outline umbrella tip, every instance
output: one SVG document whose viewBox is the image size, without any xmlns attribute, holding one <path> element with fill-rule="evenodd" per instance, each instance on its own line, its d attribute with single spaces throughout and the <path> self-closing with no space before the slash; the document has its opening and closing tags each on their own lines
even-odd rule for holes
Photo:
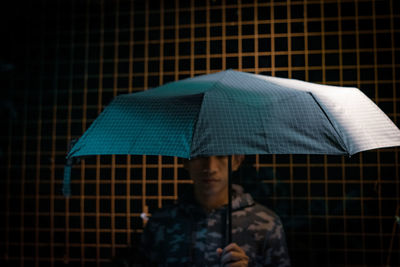
<svg viewBox="0 0 400 267">
<path fill-rule="evenodd" d="M 63 194 L 65 197 L 69 197 L 71 194 L 71 187 L 70 183 L 71 177 L 72 164 L 69 164 L 68 161 L 64 168 L 64 175 L 63 186 L 62 190 Z"/>
<path fill-rule="evenodd" d="M 70 155 L 71 150 L 73 146 L 77 143 L 78 139 L 71 139 L 71 140 L 68 145 L 68 152 L 66 158 L 66 163 L 64 167 L 64 173 L 63 186 L 62 190 L 64 197 L 69 197 L 71 194 L 71 184 L 70 186 L 71 180 L 71 175 L 72 167 L 75 158 Z"/>
</svg>

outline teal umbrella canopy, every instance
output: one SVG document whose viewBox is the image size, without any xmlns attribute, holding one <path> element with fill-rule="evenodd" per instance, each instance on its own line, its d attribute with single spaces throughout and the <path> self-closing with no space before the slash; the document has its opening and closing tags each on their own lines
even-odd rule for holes
<svg viewBox="0 0 400 267">
<path fill-rule="evenodd" d="M 146 91 L 118 96 L 111 102 L 67 154 L 68 159 L 93 155 L 119 154 L 176 156 L 184 158 L 190 158 L 215 155 L 250 154 L 313 154 L 350 155 L 366 150 L 400 145 L 400 131 L 390 119 L 367 97 L 357 88 L 321 85 L 297 80 L 272 77 L 229 70 L 169 83 Z"/>
<path fill-rule="evenodd" d="M 400 145 L 400 131 L 390 119 L 366 96 L 359 89 L 315 84 L 296 80 L 259 75 L 229 70 L 169 83 L 159 87 L 142 92 L 117 96 L 105 109 L 69 151 L 64 176 L 64 195 L 70 195 L 70 176 L 72 159 L 93 155 L 125 154 L 178 156 L 184 158 L 193 158 L 217 155 L 252 154 L 316 154 L 349 155 L 366 150 Z M 231 215 L 229 202 L 227 214 L 228 244 L 231 240 Z"/>
</svg>

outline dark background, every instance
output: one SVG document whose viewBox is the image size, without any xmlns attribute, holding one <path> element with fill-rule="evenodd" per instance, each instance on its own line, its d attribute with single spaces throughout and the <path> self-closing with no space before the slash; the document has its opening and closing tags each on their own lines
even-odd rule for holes
<svg viewBox="0 0 400 267">
<path fill-rule="evenodd" d="M 0 193 L 0 266 L 105 266 L 111 257 L 123 254 L 125 247 L 137 245 L 143 226 L 139 216 L 147 205 L 150 212 L 177 198 L 190 183 L 179 159 L 166 157 L 134 156 L 106 156 L 89 158 L 75 165 L 72 175 L 72 197 L 66 199 L 61 194 L 64 160 L 70 140 L 79 137 L 114 96 L 158 86 L 170 81 L 231 68 L 237 70 L 298 79 L 325 84 L 359 87 L 399 126 L 400 58 L 400 2 L 395 0 L 290 1 L 188 0 L 140 1 L 114 0 L 56 1 L 17 1 L 1 9 L 0 108 L 2 125 L 0 154 L 1 164 Z M 394 216 L 400 216 L 399 149 L 391 148 L 361 153 L 352 157 L 292 155 L 249 156 L 240 181 L 247 179 L 246 186 L 258 201 L 270 207 L 280 215 L 285 227 L 293 266 L 400 266 L 400 227 Z"/>
</svg>

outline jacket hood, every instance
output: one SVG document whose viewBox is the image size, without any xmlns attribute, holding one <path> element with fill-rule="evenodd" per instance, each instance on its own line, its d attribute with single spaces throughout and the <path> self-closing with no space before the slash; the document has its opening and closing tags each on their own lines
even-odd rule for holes
<svg viewBox="0 0 400 267">
<path fill-rule="evenodd" d="M 233 192 L 232 193 L 232 209 L 233 211 L 242 209 L 247 207 L 252 206 L 255 204 L 253 199 L 251 195 L 247 193 L 245 193 L 243 187 L 239 185 L 233 184 L 232 187 Z"/>
</svg>

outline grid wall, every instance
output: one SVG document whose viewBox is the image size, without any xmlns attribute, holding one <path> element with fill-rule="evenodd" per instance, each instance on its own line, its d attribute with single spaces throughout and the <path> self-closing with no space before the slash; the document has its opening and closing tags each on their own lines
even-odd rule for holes
<svg viewBox="0 0 400 267">
<path fill-rule="evenodd" d="M 246 0 L 184 0 L 136 1 L 118 0 L 50 1 L 42 0 L 11 7 L 2 25 L 10 25 L 4 32 L 6 43 L 2 53 L 0 76 L 2 88 L 1 117 L 6 127 L 1 133 L 0 226 L 0 266 L 105 266 L 111 257 L 121 255 L 127 246 L 137 246 L 143 226 L 140 215 L 148 206 L 149 212 L 175 200 L 192 183 L 178 158 L 157 156 L 95 156 L 81 161 L 74 168 L 72 174 L 72 196 L 66 200 L 61 193 L 63 170 L 68 143 L 83 133 L 114 96 L 144 90 L 175 80 L 232 68 L 237 70 L 335 85 L 359 87 L 399 126 L 400 52 L 400 2 L 395 0 L 264 1 Z M 400 216 L 399 153 L 396 147 L 357 154 L 351 158 L 328 156 L 292 155 L 254 155 L 246 158 L 247 184 L 257 200 L 279 213 L 284 225 L 293 266 L 400 266 L 400 224 L 396 224 L 396 216 Z M 251 182 L 257 181 L 259 190 L 255 190 Z"/>
</svg>

